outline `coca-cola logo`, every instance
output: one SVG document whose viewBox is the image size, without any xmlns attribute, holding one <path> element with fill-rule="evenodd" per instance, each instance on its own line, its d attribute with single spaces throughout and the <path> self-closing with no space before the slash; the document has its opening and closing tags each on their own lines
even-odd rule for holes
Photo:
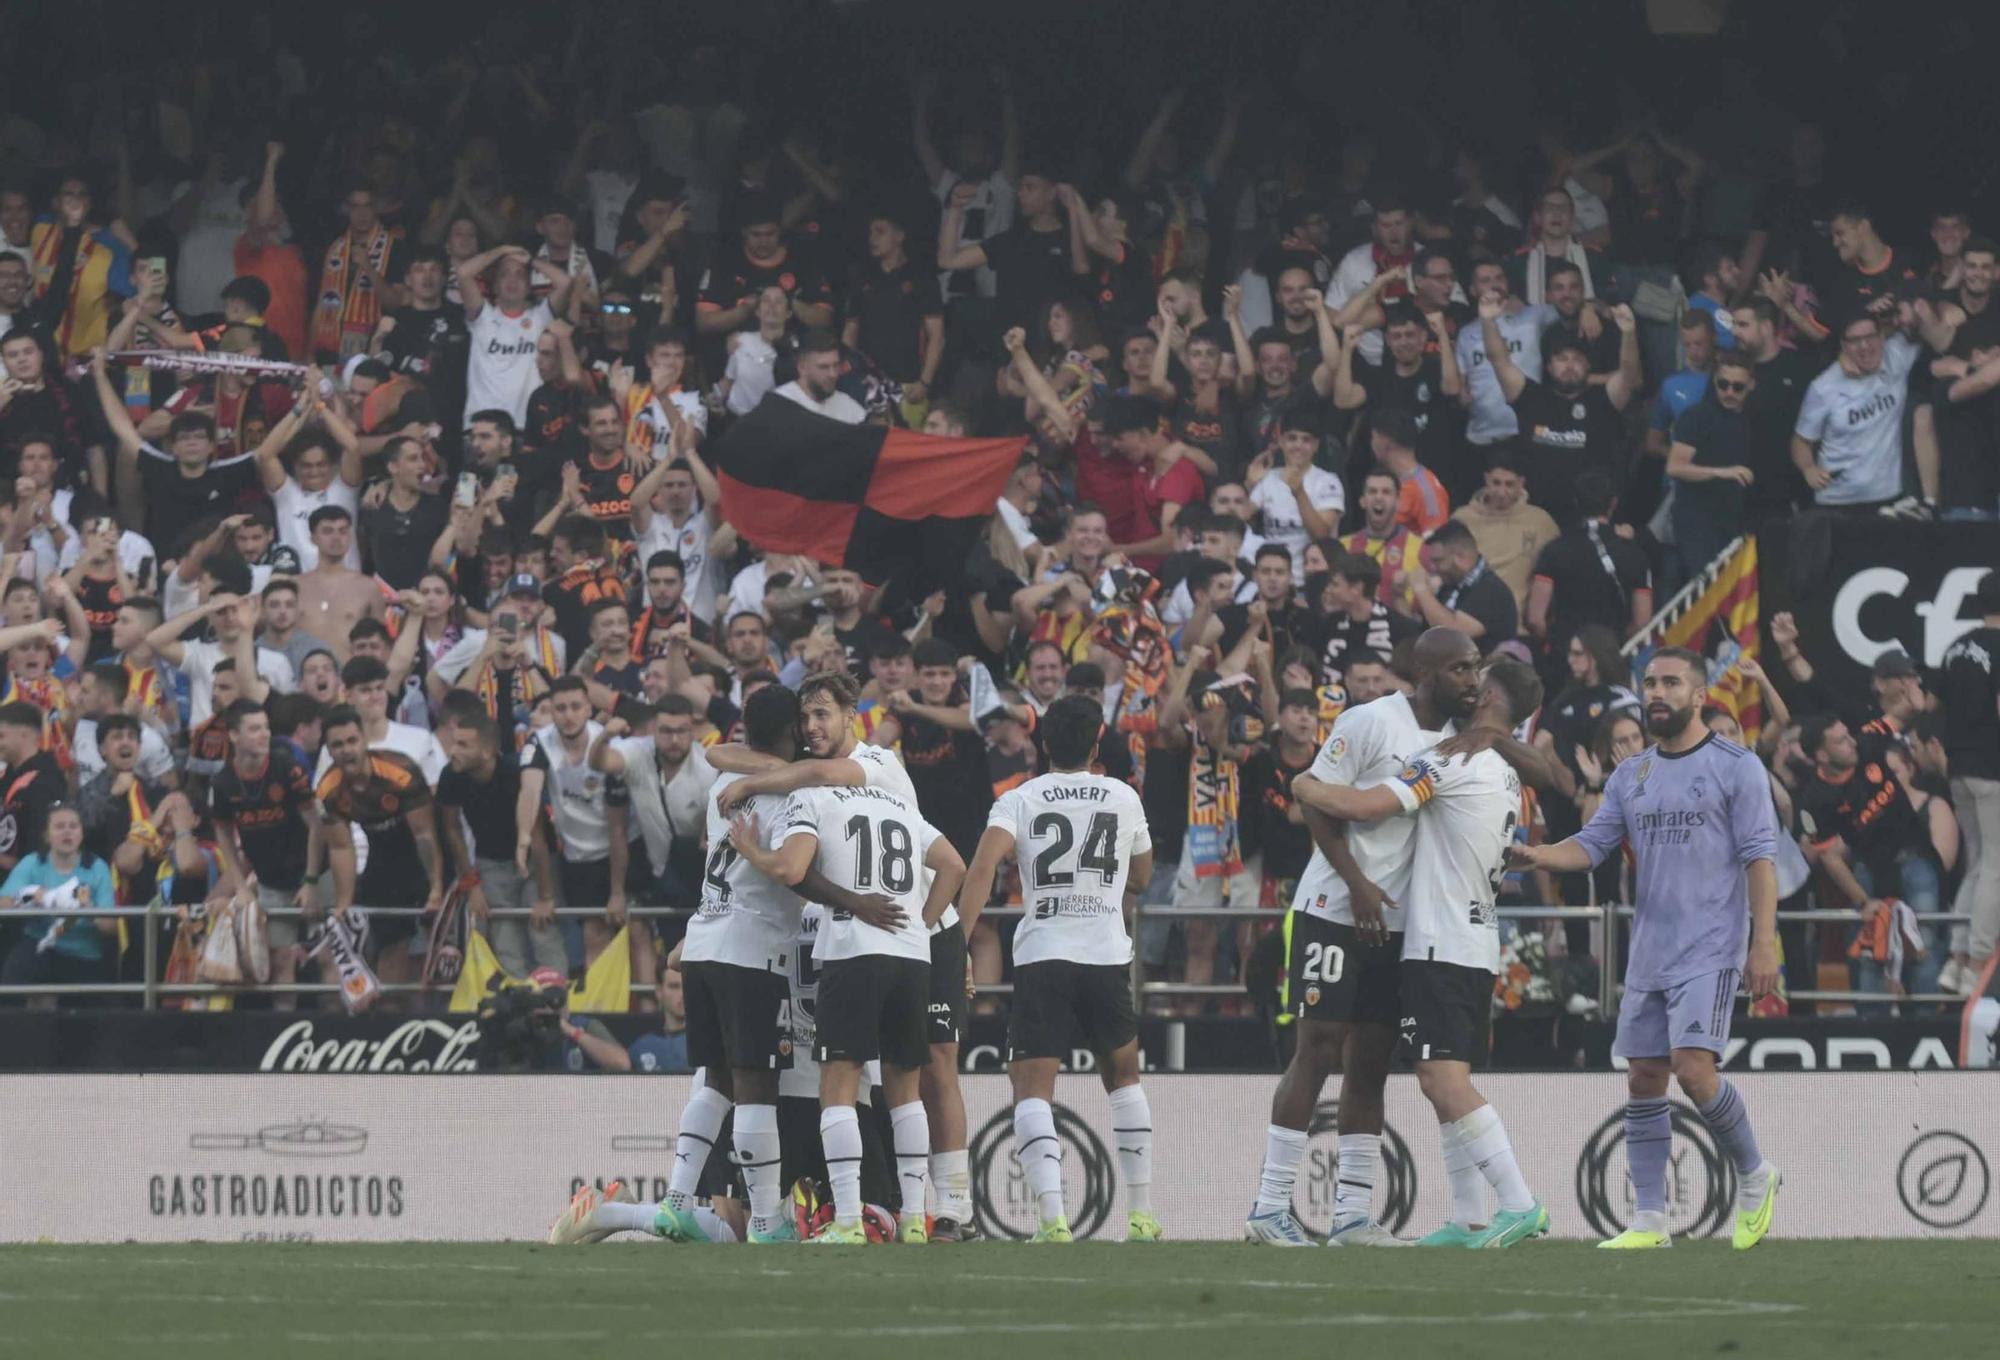
<svg viewBox="0 0 2000 1360">
<path fill-rule="evenodd" d="M 414 1019 L 403 1022 L 381 1037 L 316 1037 L 315 1020 L 301 1019 L 281 1030 L 265 1051 L 259 1063 L 259 1071 L 318 1073 L 463 1072 L 477 1070 L 473 1051 L 478 1038 L 476 1022 L 470 1019 L 458 1024 L 432 1019 Z"/>
</svg>

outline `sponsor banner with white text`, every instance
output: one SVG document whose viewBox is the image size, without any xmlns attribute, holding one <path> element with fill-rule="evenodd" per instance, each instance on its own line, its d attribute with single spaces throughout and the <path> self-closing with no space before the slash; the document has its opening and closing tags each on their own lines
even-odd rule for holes
<svg viewBox="0 0 2000 1360">
<path fill-rule="evenodd" d="M 626 1179 L 650 1199 L 663 1195 L 687 1078 L 344 1076 L 0 1076 L 0 1240 L 536 1240 L 581 1183 Z M 1992 1163 L 2000 1153 L 2000 1092 L 1986 1076 L 1959 1073 L 1827 1074 L 1747 1073 L 1733 1078 L 1749 1105 L 1763 1150 L 1786 1174 L 1776 1230 L 1782 1237 L 2000 1236 Z M 1272 1078 L 1164 1075 L 1147 1081 L 1155 1131 L 1153 1205 L 1173 1238 L 1235 1239 L 1256 1191 Z M 1595 1237 L 1617 1232 L 1630 1212 L 1620 1121 L 1624 1083 L 1615 1075 L 1497 1074 L 1479 1083 L 1506 1120 L 1524 1171 L 1562 1237 Z M 1091 1076 L 1064 1075 L 1056 1094 L 1070 1216 L 1080 1235 L 1121 1236 L 1123 1201 L 1104 1091 Z M 1377 1215 L 1406 1236 L 1435 1227 L 1449 1211 L 1434 1119 L 1408 1077 L 1391 1081 Z M 978 1216 L 992 1234 L 1019 1237 L 1032 1229 L 1032 1199 L 1013 1160 L 1005 1078 L 965 1079 Z M 1727 1232 L 1735 1178 L 1694 1112 L 1677 1102 L 1669 1211 L 1678 1232 Z M 1307 1225 L 1323 1230 L 1332 1218 L 1336 1107 L 1319 1107 L 1295 1199 Z"/>
</svg>

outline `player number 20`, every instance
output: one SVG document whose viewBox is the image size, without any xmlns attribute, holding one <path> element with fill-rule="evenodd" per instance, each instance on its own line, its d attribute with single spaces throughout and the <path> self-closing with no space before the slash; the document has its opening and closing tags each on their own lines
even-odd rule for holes
<svg viewBox="0 0 2000 1360">
<path fill-rule="evenodd" d="M 1332 985 L 1339 981 L 1344 971 L 1344 950 L 1336 945 L 1308 942 L 1305 948 L 1304 962 L 1301 977 L 1304 982 L 1316 982 Z"/>
</svg>

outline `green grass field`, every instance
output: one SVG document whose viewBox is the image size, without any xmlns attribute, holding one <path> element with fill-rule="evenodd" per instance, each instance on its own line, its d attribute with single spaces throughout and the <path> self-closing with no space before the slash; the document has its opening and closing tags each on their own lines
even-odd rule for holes
<svg viewBox="0 0 2000 1360">
<path fill-rule="evenodd" d="M 1767 1360 L 1875 1356 L 1932 1360 L 2000 1354 L 2000 1247 L 1990 1242 L 1770 1242 L 1744 1257 L 1717 1241 L 1616 1258 L 1579 1244 L 1532 1243 L 1503 1253 L 1289 1251 L 1233 1245 L 1030 1247 L 1016 1244 L 862 1249 L 688 1247 L 623 1241 L 583 1249 L 496 1245 L 155 1245 L 0 1248 L 0 1354 L 73 1357 L 416 1356 L 682 1357 L 903 1355 L 965 1357 L 1214 1357 L 1372 1354 L 1402 1357 L 1610 1357 L 1614 1360 L 1735 1354 Z"/>
</svg>

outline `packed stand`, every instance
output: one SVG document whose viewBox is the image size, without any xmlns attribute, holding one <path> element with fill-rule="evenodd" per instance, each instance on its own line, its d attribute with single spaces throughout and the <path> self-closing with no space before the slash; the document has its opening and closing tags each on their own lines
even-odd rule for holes
<svg viewBox="0 0 2000 1360">
<path fill-rule="evenodd" d="M 1390 162 L 1359 131 L 1325 142 L 1291 134 L 1269 89 L 1174 91 L 1109 154 L 1028 135 L 1013 79 L 911 80 L 903 127 L 871 129 L 868 157 L 824 119 L 777 119 L 723 91 L 716 50 L 688 52 L 672 95 L 644 93 L 632 60 L 605 83 L 583 47 L 504 56 L 510 28 L 421 67 L 387 57 L 359 66 L 368 100 L 331 100 L 316 62 L 258 27 L 253 45 L 268 76 L 138 131 L 68 146 L 53 128 L 0 179 L 0 437 L 5 507 L 0 844 L 9 986 L 192 978 L 189 939 L 249 921 L 236 1005 L 319 1004 L 254 982 L 338 981 L 344 945 L 392 985 L 426 978 L 439 908 L 456 893 L 510 975 L 574 974 L 616 943 L 645 1002 L 700 886 L 711 745 L 737 739 L 749 695 L 835 669 L 861 684 L 860 736 L 898 750 L 927 816 L 969 860 L 994 800 L 1039 769 L 1038 716 L 1068 693 L 1103 705 L 1099 767 L 1142 793 L 1157 862 L 1138 947 L 1154 1007 L 1192 1016 L 1266 1007 L 1278 926 L 1313 847 L 1290 791 L 1343 709 L 1409 686 L 1415 636 L 1442 625 L 1536 665 L 1551 696 L 1530 733 L 1558 770 L 1522 834 L 1559 840 L 1589 819 L 1611 769 L 1649 744 L 1624 642 L 1744 533 L 1814 507 L 1897 517 L 2000 517 L 1992 401 L 2000 376 L 1995 244 L 1943 201 L 1919 250 L 1885 245 L 1870 205 L 1827 177 L 1819 129 L 1803 123 L 1753 209 L 1724 213 L 1701 152 L 1651 118 L 1585 149 L 1564 137 Z M 2000 926 L 2000 573 L 1979 597 L 1985 618 L 1929 677 L 1897 654 L 1877 662 L 1874 701 L 1818 689 L 1787 618 L 1772 620 L 1758 742 L 1793 841 L 1787 904 L 1856 908 L 1855 924 L 1784 932 L 1793 990 L 1838 960 L 1865 991 L 1969 990 Z M 884 580 L 772 551 L 722 515 L 715 447 L 765 402 L 940 435 L 1022 435 L 1023 453 L 976 544 L 954 573 Z M 1599 992 L 1597 926 L 1512 920 L 1502 1008 L 1586 1012 Z M 1594 875 L 1515 875 L 1514 904 L 1630 901 L 1615 860 Z M 1005 982 L 1012 920 L 991 914 L 968 943 L 977 982 Z M 159 936 L 91 909 L 155 901 Z M 366 934 L 329 929 L 361 904 Z"/>
</svg>

